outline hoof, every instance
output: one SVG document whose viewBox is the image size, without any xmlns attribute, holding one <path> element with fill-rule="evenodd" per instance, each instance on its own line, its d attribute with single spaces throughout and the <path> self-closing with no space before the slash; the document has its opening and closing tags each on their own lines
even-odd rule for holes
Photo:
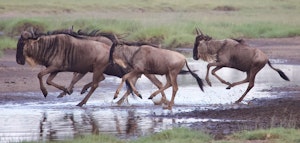
<svg viewBox="0 0 300 143">
<path fill-rule="evenodd" d="M 46 91 L 42 91 L 45 98 L 47 97 L 48 92 Z"/>
<path fill-rule="evenodd" d="M 151 99 L 150 100 L 154 98 L 151 96 L 147 99 Z"/>
<path fill-rule="evenodd" d="M 231 89 L 231 87 L 229 86 L 225 89 Z"/>
<path fill-rule="evenodd" d="M 164 110 L 172 110 L 172 107 L 168 106 L 163 107 Z"/>
<path fill-rule="evenodd" d="M 65 96 L 67 93 L 65 92 L 61 92 L 57 97 L 57 98 L 61 98 Z"/>
<path fill-rule="evenodd" d="M 142 99 L 143 99 L 141 95 L 139 93 L 137 96 Z"/>
<path fill-rule="evenodd" d="M 236 102 L 235 100 L 235 104 L 240 104 L 241 101 L 237 100 Z"/>
<path fill-rule="evenodd" d="M 77 106 L 82 107 L 84 103 L 80 102 L 80 103 L 75 106 Z"/>
<path fill-rule="evenodd" d="M 73 92 L 73 90 L 67 90 L 66 94 L 67 93 L 69 95 L 71 95 Z"/>
<path fill-rule="evenodd" d="M 88 91 L 86 90 L 82 90 L 81 93 L 82 94 L 86 93 Z"/>
</svg>

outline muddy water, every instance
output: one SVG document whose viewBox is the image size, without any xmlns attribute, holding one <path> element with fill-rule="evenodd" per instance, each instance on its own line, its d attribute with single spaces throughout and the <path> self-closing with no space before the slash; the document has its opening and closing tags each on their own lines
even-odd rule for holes
<svg viewBox="0 0 300 143">
<path fill-rule="evenodd" d="M 142 99 L 129 96 L 129 104 L 125 104 L 121 106 L 116 106 L 115 101 L 111 100 L 114 92 L 121 80 L 113 77 L 108 77 L 100 85 L 87 104 L 82 108 L 75 106 L 83 97 L 79 93 L 79 88 L 70 96 L 60 99 L 55 98 L 60 92 L 51 92 L 46 99 L 42 97 L 41 92 L 5 93 L 5 97 L 14 97 L 20 100 L 9 100 L 9 102 L 1 102 L 0 109 L 0 142 L 36 141 L 57 140 L 61 140 L 73 138 L 80 135 L 93 134 L 111 134 L 123 139 L 133 139 L 137 137 L 150 134 L 178 126 L 185 126 L 195 122 L 210 120 L 218 121 L 218 119 L 203 119 L 189 118 L 183 119 L 158 117 L 155 115 L 163 115 L 202 109 L 217 108 L 225 106 L 232 106 L 232 103 L 239 98 L 241 94 L 245 91 L 247 84 L 240 85 L 229 90 L 226 90 L 226 85 L 222 85 L 216 78 L 210 76 L 213 87 L 205 86 L 205 93 L 201 92 L 191 75 L 180 75 L 178 78 L 179 89 L 175 101 L 175 105 L 172 111 L 164 111 L 161 106 L 155 106 L 146 98 L 157 89 L 145 77 L 141 77 L 137 84 L 138 89 L 144 98 Z M 284 60 L 272 60 L 273 66 L 280 68 L 289 76 L 292 81 L 287 82 L 280 78 L 278 74 L 267 66 L 259 72 L 256 79 L 255 86 L 248 94 L 244 100 L 244 103 L 260 98 L 275 98 L 282 95 L 286 95 L 286 92 L 280 92 L 271 89 L 279 87 L 283 87 L 300 86 L 300 77 L 296 75 L 300 72 L 300 66 L 294 65 L 286 65 Z M 224 68 L 217 73 L 227 81 L 236 81 L 244 79 L 246 74 L 232 69 Z M 204 78 L 206 70 L 201 68 L 206 67 L 206 63 L 189 59 L 189 64 L 192 69 L 198 69 L 197 74 L 202 78 Z M 172 91 L 169 88 L 166 93 L 169 100 Z M 159 76 L 160 79 L 164 81 L 164 76 Z M 125 87 L 120 95 L 125 92 Z"/>
</svg>

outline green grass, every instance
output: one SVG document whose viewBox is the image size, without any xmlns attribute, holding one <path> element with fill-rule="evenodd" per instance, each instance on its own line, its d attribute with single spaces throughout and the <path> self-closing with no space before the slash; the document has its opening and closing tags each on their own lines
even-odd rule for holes
<svg viewBox="0 0 300 143">
<path fill-rule="evenodd" d="M 296 0 L 280 1 L 282 0 L 254 0 L 250 1 L 244 0 L 201 0 L 203 1 L 193 0 L 184 1 L 178 0 L 140 0 L 136 1 L 130 0 L 114 0 L 110 1 L 100 0 L 89 0 L 85 1 L 71 0 L 64 1 L 56 0 L 47 1 L 45 0 L 36 1 L 32 0 L 16 0 L 10 1 L 0 0 L 0 31 L 4 32 L 5 36 L 14 38 L 19 35 L 21 31 L 30 26 L 38 27 L 41 30 L 47 31 L 57 29 L 68 28 L 74 25 L 75 29 L 98 29 L 127 35 L 126 40 L 139 40 L 148 41 L 161 44 L 163 48 L 192 47 L 195 35 L 195 27 L 199 27 L 204 32 L 217 39 L 233 37 L 259 38 L 276 37 L 288 37 L 300 35 L 300 21 L 299 17 L 300 9 L 300 3 Z M 221 11 L 225 7 L 231 7 L 232 11 Z M 0 49 L 7 48 L 1 44 Z M 14 46 L 9 48 L 16 48 Z"/>
<path fill-rule="evenodd" d="M 108 135 L 90 135 L 78 137 L 72 140 L 58 141 L 52 141 L 48 143 L 82 143 L 80 142 L 97 143 L 101 142 L 110 143 L 237 143 L 246 142 L 251 143 L 251 142 L 255 143 L 259 142 L 270 143 L 300 143 L 300 129 L 294 129 L 276 128 L 252 131 L 244 131 L 227 136 L 222 140 L 214 140 L 211 136 L 207 134 L 202 132 L 184 128 L 174 128 L 176 129 L 167 130 L 147 136 L 134 139 L 122 140 L 112 136 Z"/>
<path fill-rule="evenodd" d="M 292 129 L 276 128 L 272 128 L 274 129 L 263 130 L 249 131 L 245 131 L 241 133 L 237 133 L 229 137 L 230 140 L 242 141 L 249 140 L 265 140 L 270 142 L 271 143 L 299 143 L 300 141 L 300 131 L 296 129 Z"/>
</svg>

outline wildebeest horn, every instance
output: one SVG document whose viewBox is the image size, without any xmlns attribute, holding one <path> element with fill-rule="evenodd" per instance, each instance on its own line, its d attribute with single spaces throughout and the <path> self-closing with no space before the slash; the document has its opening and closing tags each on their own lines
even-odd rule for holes
<svg viewBox="0 0 300 143">
<path fill-rule="evenodd" d="M 119 41 L 118 37 L 114 34 L 113 33 L 114 37 L 114 41 L 112 42 L 119 43 Z"/>
<path fill-rule="evenodd" d="M 30 29 L 30 31 L 32 35 L 32 37 L 35 37 L 35 34 L 32 26 Z"/>
<path fill-rule="evenodd" d="M 203 35 L 202 31 L 197 27 L 196 29 L 197 35 L 201 35 L 199 34 Z"/>
</svg>

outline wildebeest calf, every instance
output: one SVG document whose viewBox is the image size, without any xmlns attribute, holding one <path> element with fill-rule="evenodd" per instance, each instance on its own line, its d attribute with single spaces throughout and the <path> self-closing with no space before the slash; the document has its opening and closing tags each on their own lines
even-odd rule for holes
<svg viewBox="0 0 300 143">
<path fill-rule="evenodd" d="M 164 87 L 154 92 L 149 98 L 150 100 L 159 93 L 163 91 L 171 86 L 173 87 L 173 91 L 171 100 L 168 105 L 168 109 L 172 109 L 174 102 L 175 96 L 178 89 L 177 80 L 177 76 L 179 72 L 180 72 L 184 65 L 186 65 L 189 71 L 197 80 L 199 86 L 203 91 L 203 84 L 201 79 L 193 72 L 189 69 L 185 56 L 177 52 L 165 49 L 154 47 L 150 45 L 135 43 L 128 43 L 124 42 L 120 43 L 115 40 L 110 50 L 110 61 L 118 64 L 124 68 L 130 68 L 131 70 L 129 73 L 123 76 L 122 81 L 115 94 L 116 95 L 118 94 L 125 80 L 129 79 L 138 75 L 145 74 L 153 74 L 166 75 L 167 82 Z M 138 91 L 132 86 L 135 94 L 139 95 Z"/>
</svg>

